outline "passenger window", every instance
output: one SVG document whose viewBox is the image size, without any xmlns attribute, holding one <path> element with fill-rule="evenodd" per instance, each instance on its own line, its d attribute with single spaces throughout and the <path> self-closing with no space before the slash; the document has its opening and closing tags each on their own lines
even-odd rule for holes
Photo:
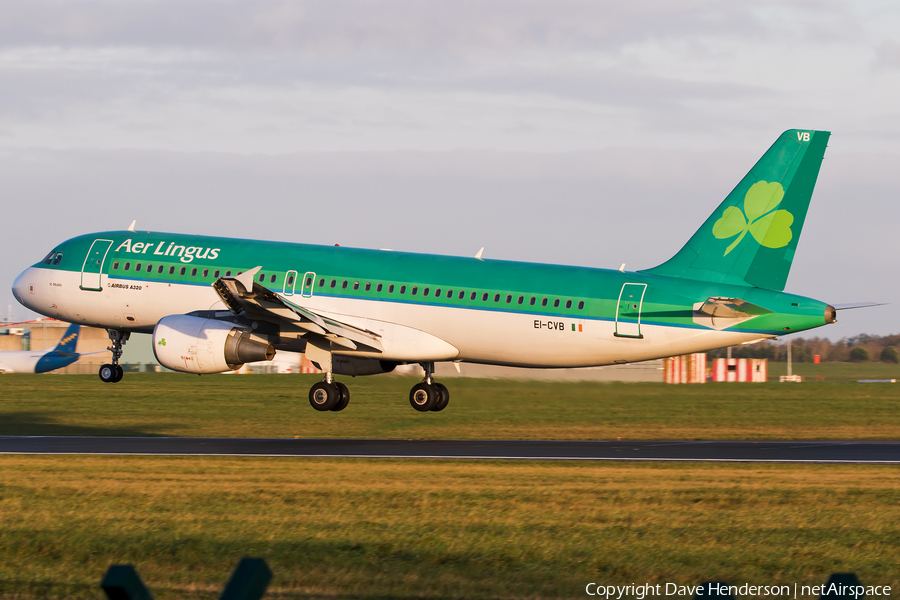
<svg viewBox="0 0 900 600">
<path fill-rule="evenodd" d="M 321 278 L 319 282 L 319 287 L 324 287 L 325 283 L 325 279 L 323 278 Z"/>
<path fill-rule="evenodd" d="M 367 291 L 367 292 L 371 290 L 371 283 L 369 282 L 368 281 L 365 285 L 365 291 Z"/>
<path fill-rule="evenodd" d="M 113 270 L 117 270 L 119 266 L 119 262 L 117 261 L 116 260 L 113 264 Z"/>
<path fill-rule="evenodd" d="M 541 306 L 544 307 L 546 307 L 548 303 L 548 299 L 547 298 L 543 298 L 541 302 Z"/>
<path fill-rule="evenodd" d="M 124 270 L 127 271 L 130 269 L 130 263 L 128 262 L 126 262 L 124 266 Z"/>
<path fill-rule="evenodd" d="M 392 284 L 390 284 L 388 288 L 388 293 L 393 293 L 394 291 L 395 286 Z"/>
<path fill-rule="evenodd" d="M 330 285 L 331 288 L 335 288 L 336 286 L 336 280 L 334 279 L 332 279 Z"/>
<path fill-rule="evenodd" d="M 500 294 L 495 294 L 494 299 L 494 301 L 495 303 L 500 301 Z"/>
<path fill-rule="evenodd" d="M 532 296 L 530 299 L 529 304 L 532 306 L 534 306 L 536 302 L 536 298 Z"/>
<path fill-rule="evenodd" d="M 519 296 L 517 301 L 519 305 L 522 305 L 524 301 L 524 297 L 523 296 Z"/>
<path fill-rule="evenodd" d="M 399 292 L 401 294 L 405 294 L 406 288 L 406 286 L 401 286 Z"/>
<path fill-rule="evenodd" d="M 381 291 L 382 293 L 383 285 L 384 284 L 379 283 L 376 287 L 376 291 L 380 293 Z"/>
<path fill-rule="evenodd" d="M 424 296 L 428 296 L 430 291 L 428 287 L 424 288 L 423 293 Z"/>
<path fill-rule="evenodd" d="M 180 270 L 180 275 L 183 276 L 185 275 L 186 271 L 186 267 L 182 267 Z"/>
<path fill-rule="evenodd" d="M 415 287 L 412 287 L 411 292 L 412 295 L 416 295 L 418 290 L 417 286 L 413 286 Z"/>
<path fill-rule="evenodd" d="M 153 269 L 152 264 L 148 264 L 146 270 L 146 272 L 151 273 Z"/>
<path fill-rule="evenodd" d="M 261 283 L 264 282 L 265 278 L 265 275 L 262 273 L 260 273 L 258 277 L 258 281 Z"/>
<path fill-rule="evenodd" d="M 197 275 L 197 268 L 193 268 L 191 272 L 191 276 L 194 277 Z"/>
<path fill-rule="evenodd" d="M 218 279 L 220 275 L 220 269 L 219 271 L 218 269 L 214 271 L 213 276 L 214 278 Z"/>
<path fill-rule="evenodd" d="M 343 280 L 341 288 L 343 289 L 347 289 L 348 285 L 348 282 L 345 280 Z"/>
<path fill-rule="evenodd" d="M 566 309 L 571 309 L 572 303 L 572 301 L 571 300 L 567 300 L 565 305 Z"/>
<path fill-rule="evenodd" d="M 484 292 L 482 296 L 482 301 L 486 302 L 488 299 L 488 293 Z"/>
<path fill-rule="evenodd" d="M 506 298 L 506 302 L 507 304 L 511 303 L 512 297 L 511 295 L 507 295 Z"/>
<path fill-rule="evenodd" d="M 142 268 L 142 267 L 141 263 L 137 263 L 135 266 L 135 270 L 136 272 L 140 272 Z"/>
<path fill-rule="evenodd" d="M 273 284 L 276 282 L 277 277 L 278 276 L 274 274 L 270 276 L 270 283 Z M 205 273 L 204 271 L 204 275 L 205 277 Z"/>
<path fill-rule="evenodd" d="M 358 290 L 360 285 L 358 281 L 356 282 L 354 282 L 353 289 L 354 290 Z"/>
<path fill-rule="evenodd" d="M 158 274 L 162 274 L 164 270 L 164 266 L 163 265 L 159 265 L 157 271 Z"/>
<path fill-rule="evenodd" d="M 438 287 L 435 291 L 435 297 L 440 297 L 441 295 L 441 289 L 439 288 Z M 427 296 L 427 291 L 426 294 Z"/>
<path fill-rule="evenodd" d="M 553 305 L 554 308 L 558 308 L 560 304 L 560 300 L 559 299 L 555 299 Z"/>
<path fill-rule="evenodd" d="M 208 277 L 208 273 L 209 273 L 208 269 L 204 269 L 202 273 L 202 277 L 204 278 Z"/>
<path fill-rule="evenodd" d="M 228 270 L 225 275 L 226 277 L 230 277 L 231 276 L 231 272 L 232 271 Z"/>
<path fill-rule="evenodd" d="M 579 301 L 578 306 L 578 310 L 583 310 L 584 306 L 584 302 L 583 301 Z"/>
<path fill-rule="evenodd" d="M 307 277 L 305 285 L 308 287 L 311 287 L 313 282 L 313 278 L 311 277 Z"/>
<path fill-rule="evenodd" d="M 290 286 L 294 284 L 294 277 L 293 275 L 289 275 L 287 283 L 288 286 Z"/>
<path fill-rule="evenodd" d="M 168 273 L 169 275 L 173 275 L 175 270 L 175 268 L 174 266 L 170 266 Z"/>
<path fill-rule="evenodd" d="M 52 262 L 52 265 L 55 266 L 59 265 L 62 259 L 63 255 L 60 251 L 58 254 L 57 252 Z"/>
<path fill-rule="evenodd" d="M 446 297 L 449 299 L 453 297 L 453 291 L 451 290 L 447 290 Z"/>
<path fill-rule="evenodd" d="M 460 291 L 458 295 L 458 299 L 463 300 L 465 296 L 465 292 L 464 291 Z"/>
<path fill-rule="evenodd" d="M 470 300 L 474 301 L 476 298 L 476 292 L 472 291 L 470 295 Z"/>
</svg>

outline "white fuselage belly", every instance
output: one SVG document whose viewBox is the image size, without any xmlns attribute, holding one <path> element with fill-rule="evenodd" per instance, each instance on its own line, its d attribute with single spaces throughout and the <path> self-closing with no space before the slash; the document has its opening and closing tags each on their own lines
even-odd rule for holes
<svg viewBox="0 0 900 600">
<path fill-rule="evenodd" d="M 452 360 L 529 367 L 580 367 L 639 361 L 744 343 L 763 336 L 738 332 L 641 324 L 642 339 L 615 336 L 615 321 L 599 319 L 578 319 L 504 312 L 501 304 L 486 304 L 494 310 L 432 306 L 399 302 L 326 297 L 315 294 L 308 298 L 295 295 L 292 300 L 314 311 L 331 314 L 349 323 L 381 334 L 385 351 L 381 353 L 346 353 L 399 361 Z M 149 331 L 162 317 L 202 310 L 226 310 L 212 286 L 140 281 L 102 276 L 102 292 L 80 290 L 81 273 L 37 268 L 32 270 L 34 305 L 46 307 L 43 313 L 69 322 L 112 328 Z M 425 333 L 420 339 L 410 335 L 410 331 Z M 426 337 L 438 339 L 429 345 Z"/>
</svg>

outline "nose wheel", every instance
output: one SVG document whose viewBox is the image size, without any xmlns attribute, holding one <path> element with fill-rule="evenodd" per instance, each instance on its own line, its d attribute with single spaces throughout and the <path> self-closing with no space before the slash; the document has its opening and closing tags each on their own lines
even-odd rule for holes
<svg viewBox="0 0 900 600">
<path fill-rule="evenodd" d="M 102 364 L 99 371 L 99 376 L 102 381 L 108 383 L 115 383 L 120 381 L 124 375 L 124 369 L 119 365 L 119 361 L 123 353 L 123 346 L 130 337 L 130 332 L 112 329 L 106 330 L 113 345 L 107 348 L 112 354 L 112 364 Z"/>
<path fill-rule="evenodd" d="M 425 370 L 425 377 L 424 381 L 415 385 L 411 390 L 409 396 L 410 403 L 413 408 L 420 412 L 427 412 L 431 411 L 438 412 L 443 410 L 448 405 L 450 397 L 449 390 L 441 383 L 434 382 L 433 378 L 434 362 L 422 363 L 421 364 Z"/>
</svg>

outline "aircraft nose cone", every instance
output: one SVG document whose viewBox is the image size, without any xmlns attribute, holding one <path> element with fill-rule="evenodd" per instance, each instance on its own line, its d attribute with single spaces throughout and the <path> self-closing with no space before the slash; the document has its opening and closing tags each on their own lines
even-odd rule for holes
<svg viewBox="0 0 900 600">
<path fill-rule="evenodd" d="M 34 297 L 34 291 L 32 279 L 32 268 L 28 268 L 17 276 L 13 283 L 12 292 L 17 301 L 24 306 L 31 309 L 32 307 L 28 300 Z"/>
</svg>

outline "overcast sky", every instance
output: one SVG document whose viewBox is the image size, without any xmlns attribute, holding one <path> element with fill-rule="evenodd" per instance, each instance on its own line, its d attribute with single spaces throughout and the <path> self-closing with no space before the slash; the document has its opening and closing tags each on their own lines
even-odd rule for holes
<svg viewBox="0 0 900 600">
<path fill-rule="evenodd" d="M 782 131 L 791 127 L 833 131 L 787 290 L 833 303 L 867 300 L 893 302 L 888 307 L 842 312 L 838 324 L 806 334 L 831 336 L 900 333 L 898 263 L 900 119 L 900 3 L 811 0 L 736 3 L 717 0 L 598 2 L 255 1 L 6 1 L 0 19 L 0 194 L 4 227 L 0 242 L 0 278 L 7 303 L 16 304 L 8 290 L 15 275 L 64 239 L 87 232 L 126 228 L 133 218 L 145 229 L 469 255 L 485 245 L 485 257 L 632 269 L 651 267 L 674 254 Z M 26 309 L 13 305 L 13 317 L 25 318 Z"/>
</svg>

